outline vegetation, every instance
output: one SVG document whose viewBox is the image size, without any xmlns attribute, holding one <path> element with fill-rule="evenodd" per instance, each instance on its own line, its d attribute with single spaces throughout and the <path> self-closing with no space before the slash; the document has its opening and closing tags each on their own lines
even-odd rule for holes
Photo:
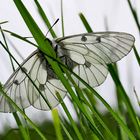
<svg viewBox="0 0 140 140">
<path fill-rule="evenodd" d="M 0 86 L 0 91 L 7 99 L 20 113 L 12 113 L 18 125 L 18 129 L 13 129 L 0 136 L 0 140 L 9 140 L 13 139 L 20 140 L 37 140 L 41 139 L 46 140 L 52 140 L 56 139 L 61 140 L 99 140 L 111 140 L 109 139 L 118 140 L 125 140 L 129 139 L 133 140 L 140 139 L 140 126 L 139 117 L 136 111 L 131 102 L 131 100 L 128 96 L 121 82 L 118 74 L 118 70 L 116 65 L 108 65 L 108 68 L 116 87 L 116 92 L 118 107 L 114 109 L 100 96 L 100 94 L 87 84 L 78 77 L 83 83 L 87 87 L 84 90 L 80 89 L 74 82 L 70 75 L 70 71 L 66 67 L 62 65 L 58 65 L 59 60 L 54 61 L 52 58 L 54 57 L 55 53 L 53 49 L 47 40 L 44 43 L 44 36 L 41 30 L 34 19 L 30 14 L 23 4 L 20 0 L 13 0 L 22 17 L 33 37 L 37 43 L 37 45 L 28 40 L 28 38 L 22 36 L 17 34 L 10 31 L 1 29 L 2 36 L 4 41 L 0 38 L 1 45 L 6 50 L 9 55 L 14 70 L 13 60 L 15 59 L 13 55 L 9 52 L 8 46 L 6 42 L 5 32 L 7 32 L 18 39 L 19 39 L 33 45 L 38 48 L 47 55 L 46 58 L 52 67 L 56 74 L 60 79 L 64 85 L 68 92 L 70 100 L 76 113 L 77 120 L 74 120 L 67 107 L 64 102 L 61 102 L 61 105 L 65 113 L 65 115 L 62 113 L 56 108 L 52 110 L 52 121 L 47 120 L 41 124 L 37 125 L 29 119 L 25 112 L 18 107 L 9 97 L 4 94 L 2 86 Z M 39 13 L 47 27 L 50 28 L 51 26 L 47 16 L 41 7 L 38 1 L 36 0 L 35 1 Z M 80 12 L 79 16 L 87 32 L 93 32 L 85 16 Z M 129 6 L 139 31 L 140 33 L 140 27 L 136 10 L 132 6 L 130 1 L 128 0 Z M 105 113 L 101 112 L 98 108 L 96 103 L 100 101 L 107 110 Z M 62 70 L 65 72 L 75 87 L 76 93 L 72 89 L 70 84 L 67 80 L 63 74 Z M 140 65 L 140 60 L 139 55 L 135 47 L 134 48 L 135 58 Z M 64 36 L 64 29 L 63 22 L 64 24 L 63 15 L 63 9 L 62 11 L 62 32 Z M 57 34 L 51 29 L 50 31 L 51 35 L 55 38 Z M 25 120 L 26 121 L 21 121 L 21 115 Z M 58 92 L 58 99 L 62 100 Z M 4 24 L 4 22 L 0 24 Z"/>
</svg>

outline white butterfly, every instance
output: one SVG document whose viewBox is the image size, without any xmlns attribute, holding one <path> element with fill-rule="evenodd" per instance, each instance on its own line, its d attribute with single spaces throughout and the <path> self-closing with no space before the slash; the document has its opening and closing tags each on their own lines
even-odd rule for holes
<svg viewBox="0 0 140 140">
<path fill-rule="evenodd" d="M 58 38 L 52 41 L 52 45 L 57 55 L 62 61 L 65 64 L 70 68 L 86 82 L 93 87 L 98 86 L 103 83 L 107 76 L 108 72 L 107 68 L 107 64 L 111 63 L 116 62 L 128 54 L 132 48 L 135 40 L 133 36 L 129 34 L 120 32 L 99 32 L 97 33 L 87 33 L 69 36 L 67 37 Z M 41 51 L 35 50 L 21 65 L 22 69 L 18 68 L 11 76 L 5 84 L 4 89 L 6 93 L 21 109 L 29 107 L 31 105 L 38 109 L 45 110 L 49 110 L 53 108 L 59 104 L 59 100 L 57 99 L 56 92 L 60 92 L 61 98 L 64 98 L 67 92 L 61 82 L 57 77 Z M 0 112 L 14 112 L 15 110 L 11 106 L 4 96 L 1 93 L 0 98 Z M 25 72 L 29 75 L 43 95 L 47 101 L 48 105 L 44 100 L 42 96 L 40 95 L 38 91 L 33 85 L 26 75 Z M 77 79 L 73 76 L 75 81 L 79 87 L 84 88 L 84 85 Z"/>
</svg>

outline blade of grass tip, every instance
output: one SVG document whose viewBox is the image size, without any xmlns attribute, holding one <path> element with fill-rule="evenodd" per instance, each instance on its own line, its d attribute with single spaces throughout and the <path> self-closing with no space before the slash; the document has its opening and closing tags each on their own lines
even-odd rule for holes
<svg viewBox="0 0 140 140">
<path fill-rule="evenodd" d="M 133 16 L 136 23 L 137 27 L 140 33 L 140 26 L 138 16 L 136 10 L 133 8 L 131 3 L 130 0 L 127 0 L 129 7 Z"/>
<path fill-rule="evenodd" d="M 23 125 L 22 122 L 21 122 L 19 117 L 17 113 L 15 112 L 13 113 L 12 113 L 20 130 L 20 133 L 22 137 L 27 139 L 28 140 L 30 139 L 29 136 L 26 132 L 26 130 Z M 8 50 L 9 50 L 9 48 L 7 43 L 6 38 L 3 32 L 3 31 L 1 27 L 1 32 L 5 45 Z M 12 59 L 10 55 L 9 56 L 13 70 L 14 72 L 15 70 L 14 65 Z"/>
<path fill-rule="evenodd" d="M 72 126 L 79 140 L 83 140 L 82 136 L 77 127 L 77 126 L 72 117 L 66 106 L 64 102 L 62 102 L 62 99 L 59 93 L 58 92 L 56 93 L 58 100 L 59 98 L 59 101 L 61 104 L 63 108 L 63 109 L 71 123 Z"/>
<path fill-rule="evenodd" d="M 5 36 L 1 27 L 0 25 L 0 29 L 2 36 L 3 37 L 6 48 L 9 50 L 9 49 Z M 12 66 L 13 71 L 15 71 L 14 65 L 12 60 L 9 54 L 9 58 Z"/>
<path fill-rule="evenodd" d="M 35 3 L 38 9 L 40 15 L 43 20 L 47 26 L 49 30 L 51 27 L 51 25 L 46 15 L 41 6 L 37 0 L 34 0 Z M 56 38 L 57 37 L 54 31 L 51 29 L 50 32 L 53 38 Z"/>
<path fill-rule="evenodd" d="M 66 127 L 63 125 L 62 121 L 60 121 L 61 126 L 69 140 L 73 140 L 73 139 Z"/>
<path fill-rule="evenodd" d="M 135 47 L 134 46 L 134 50 L 133 48 L 135 56 L 140 67 L 140 57 Z"/>
<path fill-rule="evenodd" d="M 27 39 L 27 38 L 17 34 L 13 32 L 7 30 L 3 30 L 3 31 L 8 33 L 12 35 L 11 36 L 15 37 L 30 44 L 38 48 L 38 47 L 39 46 L 34 43 L 28 40 Z"/>
<path fill-rule="evenodd" d="M 29 123 L 36 131 L 40 136 L 43 140 L 47 140 L 45 137 L 37 127 L 26 115 L 14 102 L 3 90 L 4 89 L 0 88 L 0 94 L 2 94 L 7 100 L 10 104 L 14 106 L 14 109 L 15 107 L 17 111 L 18 110 L 22 115 Z"/>
<path fill-rule="evenodd" d="M 133 8 L 131 3 L 130 0 L 126 0 L 128 1 L 128 4 L 130 8 L 132 14 L 136 23 L 137 27 L 140 33 L 140 26 L 138 16 L 136 10 Z M 140 59 L 137 51 L 135 47 L 134 48 L 134 52 L 137 59 L 139 66 L 140 64 Z"/>
<path fill-rule="evenodd" d="M 84 26 L 89 33 L 94 31 L 92 29 L 90 26 L 85 17 L 82 13 L 79 13 L 79 16 Z"/>
<path fill-rule="evenodd" d="M 17 50 L 17 48 L 11 40 L 7 37 L 7 40 L 12 47 L 16 53 L 17 55 L 18 53 L 18 55 L 21 59 L 23 62 L 24 58 L 21 53 Z"/>
<path fill-rule="evenodd" d="M 137 27 L 139 31 L 140 34 L 140 26 L 138 16 L 136 10 L 133 8 L 131 3 L 130 0 L 127 0 L 129 7 L 133 16 L 136 23 Z M 140 66 L 140 59 L 137 51 L 135 47 L 134 48 L 134 53 L 138 63 Z"/>
<path fill-rule="evenodd" d="M 80 109 L 89 121 L 93 127 L 94 125 L 89 115 L 85 113 L 86 111 L 83 107 L 79 100 L 78 101 L 77 97 L 74 92 L 70 84 L 64 75 L 59 65 L 58 67 L 58 62 L 54 61 L 53 60 L 52 58 L 57 58 L 54 50 L 47 39 L 46 41 L 45 39 L 46 39 L 45 37 L 37 25 L 33 18 L 25 7 L 22 2 L 18 0 L 14 0 L 14 2 L 19 11 L 25 22 L 37 43 L 40 50 L 46 54 L 48 54 L 45 56 L 48 61 L 48 62 L 52 67 L 52 68 L 58 77 L 61 81 L 64 86 L 67 90 L 68 92 L 79 107 Z M 100 136 L 100 139 L 104 139 L 100 133 L 96 130 L 95 130 L 98 135 L 99 138 Z M 49 57 L 47 56 L 51 56 Z M 60 59 L 58 58 L 56 59 Z M 57 60 L 59 61 L 61 60 Z"/>
<path fill-rule="evenodd" d="M 63 138 L 61 130 L 60 122 L 59 115 L 57 109 L 53 109 L 52 112 L 53 120 L 54 124 L 53 122 L 55 130 L 57 138 L 57 140 L 63 140 Z"/>
<path fill-rule="evenodd" d="M 112 65 L 108 65 L 109 71 L 112 71 L 110 73 L 115 83 L 118 88 L 119 90 L 120 88 L 120 90 L 123 94 L 122 95 L 124 102 L 128 110 L 128 112 L 130 115 L 133 123 L 137 131 L 138 135 L 139 139 L 140 137 L 140 132 L 139 134 L 140 130 L 140 125 L 139 127 L 136 117 L 137 119 L 137 116 L 133 107 L 128 96 L 127 95 L 119 79 L 117 76 L 117 75 L 114 70 Z"/>
<path fill-rule="evenodd" d="M 64 22 L 63 9 L 63 0 L 61 0 L 61 19 L 62 31 L 62 37 L 66 36 L 65 35 L 64 30 Z"/>
</svg>

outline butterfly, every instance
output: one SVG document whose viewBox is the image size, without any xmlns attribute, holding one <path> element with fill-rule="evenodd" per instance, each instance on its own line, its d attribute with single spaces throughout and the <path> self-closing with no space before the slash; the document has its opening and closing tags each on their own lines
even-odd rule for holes
<svg viewBox="0 0 140 140">
<path fill-rule="evenodd" d="M 133 47 L 135 39 L 131 34 L 120 32 L 98 32 L 96 33 L 86 33 L 64 37 L 60 38 L 50 41 L 53 48 L 57 55 L 64 64 L 91 86 L 94 87 L 98 86 L 104 82 L 106 78 L 108 73 L 107 64 L 110 64 L 116 62 L 121 59 L 129 53 Z M 36 50 L 26 59 L 24 61 L 21 65 L 21 67 L 16 70 L 10 77 L 4 85 L 4 89 L 7 95 L 22 109 L 24 109 L 32 105 L 34 107 L 41 110 L 50 110 L 58 105 L 59 101 L 55 93 L 58 92 L 63 100 L 66 95 L 67 91 L 61 82 L 56 75 L 48 62 L 45 57 L 45 54 L 39 50 Z M 0 112 L 12 112 L 16 111 L 9 103 L 1 93 L 0 98 Z M 79 79 L 72 75 L 73 78 L 77 85 L 81 88 L 85 87 Z M 28 74 L 39 90 L 38 91 L 30 80 L 25 73 L 26 72 Z M 48 101 L 48 104 L 44 101 L 43 97 Z M 44 95 L 42 96 L 40 95 L 39 91 Z"/>
</svg>

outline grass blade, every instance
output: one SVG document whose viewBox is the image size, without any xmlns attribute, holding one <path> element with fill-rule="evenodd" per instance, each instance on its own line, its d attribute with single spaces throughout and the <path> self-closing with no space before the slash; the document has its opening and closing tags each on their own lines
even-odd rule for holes
<svg viewBox="0 0 140 140">
<path fill-rule="evenodd" d="M 61 129 L 60 125 L 60 121 L 57 109 L 53 109 L 52 112 L 53 120 L 56 134 L 58 140 L 63 140 Z"/>
<path fill-rule="evenodd" d="M 49 30 L 51 27 L 51 25 L 48 19 L 41 6 L 37 0 L 34 0 L 35 3 L 38 9 L 40 15 L 47 26 Z M 51 29 L 50 32 L 53 38 L 56 38 L 57 37 L 54 31 Z"/>
</svg>

